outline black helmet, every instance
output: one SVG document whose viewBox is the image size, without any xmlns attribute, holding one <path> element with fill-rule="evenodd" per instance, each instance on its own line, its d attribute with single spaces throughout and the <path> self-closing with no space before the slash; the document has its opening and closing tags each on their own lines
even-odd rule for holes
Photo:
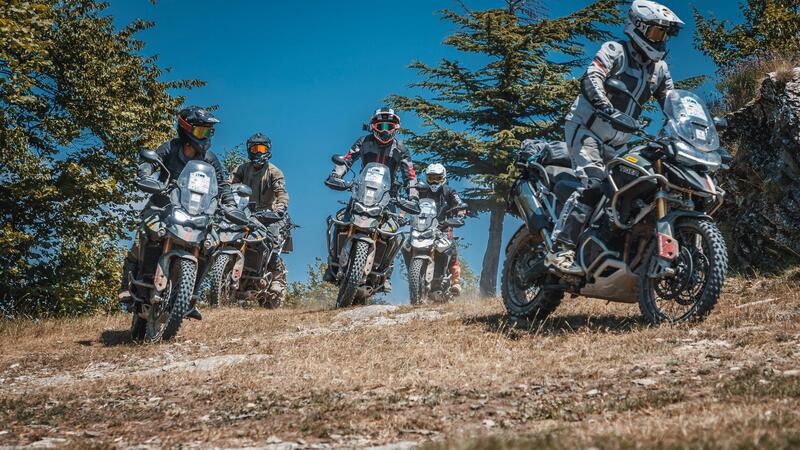
<svg viewBox="0 0 800 450">
<path fill-rule="evenodd" d="M 375 111 L 370 120 L 370 128 L 375 138 L 382 144 L 388 144 L 394 139 L 400 128 L 400 119 L 393 109 L 382 108 Z"/>
<path fill-rule="evenodd" d="M 194 149 L 199 153 L 202 158 L 211 146 L 211 138 L 214 133 L 214 125 L 220 122 L 214 115 L 202 108 L 195 106 L 191 106 L 181 110 L 178 115 L 178 121 L 177 130 L 180 139 L 191 144 Z"/>
<path fill-rule="evenodd" d="M 248 139 L 246 144 L 248 157 L 250 161 L 258 164 L 262 164 L 269 160 L 271 156 L 271 139 L 262 133 L 256 133 Z"/>
</svg>

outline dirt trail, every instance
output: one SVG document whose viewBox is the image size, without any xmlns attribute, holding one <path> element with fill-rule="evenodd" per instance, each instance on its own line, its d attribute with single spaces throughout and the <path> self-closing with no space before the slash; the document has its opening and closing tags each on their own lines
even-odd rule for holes
<svg viewBox="0 0 800 450">
<path fill-rule="evenodd" d="M 416 308 L 379 305 L 338 311 L 276 311 L 225 309 L 206 311 L 203 322 L 188 322 L 174 343 L 155 345 L 132 345 L 127 338 L 127 316 L 97 317 L 35 323 L 0 323 L 0 448 L 20 446 L 83 448 L 244 448 L 412 448 L 421 445 L 446 448 L 571 448 L 580 447 L 623 448 L 662 446 L 770 448 L 800 446 L 800 296 L 793 280 L 747 281 L 732 279 L 718 309 L 707 321 L 694 325 L 647 328 L 638 319 L 637 307 L 580 299 L 566 301 L 552 319 L 541 325 L 507 323 L 498 300 Z"/>
</svg>

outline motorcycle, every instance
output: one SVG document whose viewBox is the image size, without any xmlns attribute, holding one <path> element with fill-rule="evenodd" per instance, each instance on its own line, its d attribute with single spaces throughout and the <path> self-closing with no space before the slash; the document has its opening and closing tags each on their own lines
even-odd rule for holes
<svg viewBox="0 0 800 450">
<path fill-rule="evenodd" d="M 408 237 L 404 239 L 403 254 L 407 265 L 410 299 L 412 305 L 422 304 L 429 299 L 440 302 L 449 302 L 453 296 L 451 289 L 451 277 L 449 270 L 451 259 L 456 254 L 457 244 L 456 240 L 441 228 L 456 228 L 464 225 L 464 219 L 459 217 L 449 217 L 441 225 L 438 220 L 438 210 L 436 202 L 432 199 L 426 198 L 419 201 L 420 213 L 411 217 L 411 229 L 408 233 Z M 447 211 L 446 216 L 465 208 L 465 206 L 459 205 Z"/>
<path fill-rule="evenodd" d="M 258 299 L 263 306 L 272 296 L 265 290 L 269 285 L 271 274 L 264 270 L 274 252 L 273 245 L 267 241 L 268 234 L 266 226 L 279 220 L 283 217 L 271 211 L 261 211 L 255 214 L 251 213 L 249 199 L 252 194 L 251 188 L 243 184 L 234 184 L 232 189 L 237 208 L 243 212 L 248 219 L 248 224 L 237 224 L 223 216 L 218 218 L 212 229 L 213 238 L 218 244 L 212 258 L 212 262 L 204 280 L 207 290 L 209 303 L 213 306 L 238 302 L 245 304 L 253 299 Z"/>
<path fill-rule="evenodd" d="M 183 320 L 195 305 L 197 298 L 194 294 L 199 266 L 211 254 L 214 244 L 210 236 L 212 220 L 218 205 L 218 189 L 215 170 L 209 163 L 197 160 L 189 161 L 175 180 L 155 152 L 145 150 L 140 154 L 145 161 L 158 165 L 167 175 L 167 181 L 162 182 L 150 177 L 137 180 L 137 186 L 144 192 L 152 194 L 165 194 L 169 199 L 169 203 L 163 207 L 150 206 L 155 213 L 143 219 L 139 236 L 144 241 L 140 247 L 139 264 L 136 271 L 128 280 L 133 303 L 130 309 L 132 313 L 131 336 L 136 341 L 146 339 L 152 342 L 172 339 L 177 333 Z M 226 212 L 227 217 L 234 222 L 246 223 L 246 219 L 240 212 Z"/>
<path fill-rule="evenodd" d="M 418 214 L 420 210 L 416 202 L 398 197 L 394 198 L 391 193 L 392 181 L 390 170 L 386 165 L 374 162 L 366 165 L 354 181 L 348 182 L 339 178 L 330 178 L 325 181 L 326 186 L 337 191 L 351 190 L 351 198 L 346 207 L 327 219 L 327 242 L 329 254 L 333 256 L 330 269 L 335 275 L 339 291 L 336 305 L 340 308 L 358 304 L 366 304 L 371 296 L 383 290 L 383 283 L 390 274 L 391 264 L 402 244 L 402 234 L 398 229 L 405 220 L 391 210 L 395 206 L 411 214 Z M 335 165 L 346 165 L 345 160 L 337 155 L 332 158 Z"/>
<path fill-rule="evenodd" d="M 547 165 L 546 155 L 520 153 L 516 163 L 519 173 L 509 197 L 509 210 L 523 219 L 524 223 L 508 243 L 502 275 L 502 297 L 509 315 L 516 318 L 543 319 L 556 309 L 565 293 L 628 303 L 637 303 L 645 320 L 652 324 L 684 321 L 704 317 L 715 307 L 726 276 L 727 254 L 724 239 L 712 216 L 722 204 L 725 193 L 712 176 L 718 169 L 727 169 L 732 157 L 720 146 L 716 127 L 727 126 L 725 120 L 711 117 L 702 100 L 689 91 L 673 90 L 668 93 L 664 108 L 665 122 L 658 136 L 649 135 L 644 124 L 625 116 L 596 113 L 610 122 L 616 130 L 637 135 L 643 141 L 619 154 L 605 166 L 609 191 L 593 212 L 576 245 L 576 260 L 584 272 L 584 276 L 566 275 L 545 266 L 545 254 L 552 249 L 551 235 L 564 203 L 581 185 L 570 167 Z M 621 81 L 611 79 L 606 86 L 636 101 Z"/>
</svg>

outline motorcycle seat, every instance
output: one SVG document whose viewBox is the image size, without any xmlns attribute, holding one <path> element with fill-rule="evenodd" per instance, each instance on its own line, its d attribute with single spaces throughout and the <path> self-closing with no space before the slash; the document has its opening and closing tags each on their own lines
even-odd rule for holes
<svg viewBox="0 0 800 450">
<path fill-rule="evenodd" d="M 547 166 L 545 168 L 551 183 L 551 188 L 559 202 L 562 204 L 578 189 L 582 187 L 582 183 L 575 176 L 572 169 L 559 166 Z"/>
</svg>

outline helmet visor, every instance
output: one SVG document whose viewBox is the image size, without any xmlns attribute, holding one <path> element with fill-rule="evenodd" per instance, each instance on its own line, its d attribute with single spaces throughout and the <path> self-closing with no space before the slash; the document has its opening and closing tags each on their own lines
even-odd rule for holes
<svg viewBox="0 0 800 450">
<path fill-rule="evenodd" d="M 667 40 L 668 36 L 668 29 L 659 25 L 650 25 L 646 31 L 645 36 L 650 42 L 657 43 L 663 42 Z"/>
<path fill-rule="evenodd" d="M 445 178 L 444 174 L 440 173 L 427 173 L 426 177 L 428 184 L 435 185 L 441 184 L 445 182 Z"/>
<path fill-rule="evenodd" d="M 268 152 L 269 151 L 269 147 L 267 145 L 263 144 L 253 144 L 248 148 L 249 152 L 254 153 L 264 154 Z"/>
</svg>

